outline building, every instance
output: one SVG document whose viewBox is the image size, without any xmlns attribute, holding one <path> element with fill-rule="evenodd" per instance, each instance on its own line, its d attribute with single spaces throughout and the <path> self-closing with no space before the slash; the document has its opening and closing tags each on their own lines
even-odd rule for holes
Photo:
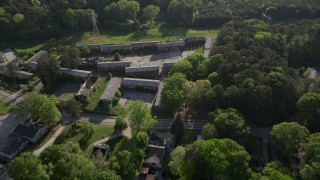
<svg viewBox="0 0 320 180">
<path fill-rule="evenodd" d="M 111 78 L 108 84 L 101 97 L 99 102 L 101 105 L 105 105 L 112 102 L 115 96 L 117 91 L 118 91 L 120 87 L 122 82 L 122 78 L 118 77 L 114 77 L 112 78 Z"/>
<path fill-rule="evenodd" d="M 17 65 L 18 65 L 22 62 L 21 58 L 18 57 L 15 51 L 10 49 L 6 49 L 5 51 L 0 51 L 0 74 L 1 74 L 5 73 L 6 69 L 6 67 L 9 63 L 13 63 Z"/>
<path fill-rule="evenodd" d="M 40 51 L 34 55 L 26 61 L 25 62 L 26 66 L 28 63 L 35 62 L 36 62 L 43 57 L 47 56 L 48 54 L 48 52 L 44 50 L 42 50 Z"/>
<path fill-rule="evenodd" d="M 315 69 L 313 70 L 309 73 L 308 78 L 313 79 L 319 79 L 320 77 L 320 73 L 316 70 Z"/>
<path fill-rule="evenodd" d="M 86 79 L 91 75 L 91 71 L 78 70 L 76 69 L 61 68 L 62 74 L 71 76 L 75 78 L 82 79 Z"/>
<path fill-rule="evenodd" d="M 20 79 L 28 80 L 28 81 L 32 79 L 34 76 L 34 75 L 35 74 L 24 71 L 16 71 L 15 73 L 15 77 L 19 78 Z"/>
<path fill-rule="evenodd" d="M 24 63 L 26 67 L 32 69 L 36 69 L 37 67 L 37 62 L 42 58 L 48 56 L 48 52 L 44 50 L 41 50 L 30 58 Z"/>
<path fill-rule="evenodd" d="M 142 66 L 140 67 L 127 67 L 125 68 L 125 72 L 127 77 L 144 78 L 157 78 L 159 76 L 160 72 L 160 67 L 158 66 Z"/>
<path fill-rule="evenodd" d="M 155 100 L 153 105 L 153 109 L 157 111 L 159 111 L 164 109 L 163 105 L 161 101 L 161 95 L 163 88 L 163 83 L 161 80 L 159 83 L 158 89 Z"/>
<path fill-rule="evenodd" d="M 164 62 L 163 65 L 163 69 L 162 69 L 164 73 L 168 73 L 172 67 L 177 63 L 175 62 Z"/>
<path fill-rule="evenodd" d="M 149 49 L 153 50 L 156 49 L 157 46 L 155 45 L 158 43 L 160 43 L 160 41 L 151 41 L 147 42 L 135 42 L 132 44 L 132 48 L 135 50 L 140 50 Z"/>
<path fill-rule="evenodd" d="M 127 78 L 123 78 L 122 85 L 123 88 L 134 89 L 140 89 L 144 90 L 155 91 L 155 93 L 158 89 L 159 83 L 161 81 L 157 80 L 143 79 Z"/>
<path fill-rule="evenodd" d="M 156 44 L 157 48 L 158 51 L 162 51 L 175 50 L 180 50 L 185 48 L 185 41 L 180 40 L 180 41 L 169 42 L 163 43 L 158 43 Z"/>
<path fill-rule="evenodd" d="M 110 152 L 110 148 L 109 145 L 105 144 L 99 144 L 95 145 L 92 152 L 91 157 L 97 157 L 100 153 L 102 157 L 104 159 L 106 159 Z"/>
<path fill-rule="evenodd" d="M 131 49 L 131 45 L 125 44 L 120 44 L 116 45 L 102 45 L 101 50 L 101 52 L 106 53 L 119 52 L 117 51 L 121 52 L 130 51 Z"/>
<path fill-rule="evenodd" d="M 11 134 L 6 140 L 0 143 L 0 159 L 4 161 L 9 162 L 10 161 L 20 153 L 30 142 L 28 139 L 20 136 L 19 135 Z"/>
<path fill-rule="evenodd" d="M 47 131 L 48 131 L 46 126 L 35 123 L 31 121 L 28 122 L 19 124 L 18 124 L 16 128 L 13 130 L 12 134 L 14 134 L 24 138 L 28 139 L 30 142 L 35 143 L 47 133 Z"/>
<path fill-rule="evenodd" d="M 79 91 L 76 96 L 77 100 L 82 101 L 87 101 L 87 97 L 91 96 L 92 90 L 94 86 L 98 81 L 99 80 L 99 76 L 90 76 L 81 87 Z"/>
<path fill-rule="evenodd" d="M 11 134 L 7 139 L 2 142 L 0 142 L 0 159 L 4 160 L 5 161 L 10 161 L 15 157 L 30 143 L 35 143 L 41 139 L 47 132 L 48 130 L 46 126 L 35 123 L 29 119 L 24 122 L 19 124 L 18 124 Z"/>
<path fill-rule="evenodd" d="M 125 69 L 126 67 L 130 67 L 131 62 L 129 61 L 116 61 L 112 62 L 98 62 L 97 64 L 97 68 L 99 71 L 108 72 L 123 72 L 121 73 L 125 72 Z"/>
<path fill-rule="evenodd" d="M 101 53 L 101 51 L 102 45 L 100 44 L 83 44 L 81 45 L 76 45 L 77 48 L 81 49 L 85 47 L 87 47 L 92 51 L 90 52 L 97 53 Z"/>
</svg>

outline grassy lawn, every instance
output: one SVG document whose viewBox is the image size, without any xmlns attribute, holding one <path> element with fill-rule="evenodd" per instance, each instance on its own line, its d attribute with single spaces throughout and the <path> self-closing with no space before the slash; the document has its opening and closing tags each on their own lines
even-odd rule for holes
<svg viewBox="0 0 320 180">
<path fill-rule="evenodd" d="M 93 128 L 93 130 L 90 136 L 87 136 L 87 134 L 80 130 L 81 131 L 74 132 L 74 130 L 71 125 L 66 128 L 65 129 L 62 135 L 57 139 L 56 143 L 60 143 L 75 142 L 79 143 L 79 144 L 85 155 L 90 156 L 93 146 L 92 144 L 97 141 L 106 137 L 108 137 L 112 135 L 114 130 L 112 126 L 100 125 L 98 125 L 92 124 Z"/>
<path fill-rule="evenodd" d="M 263 156 L 263 143 L 262 139 L 255 137 L 251 136 L 247 136 L 244 141 L 242 145 L 245 147 L 246 151 L 250 154 L 258 155 L 259 156 Z"/>
<path fill-rule="evenodd" d="M 0 100 L 0 115 L 5 115 L 12 111 L 14 108 L 14 106 L 9 104 L 9 103 L 6 102 L 2 100 Z"/>
<path fill-rule="evenodd" d="M 61 37 L 48 40 L 44 41 L 26 42 L 12 43 L 0 43 L 0 49 L 5 49 L 10 47 L 14 48 L 18 51 L 26 50 L 35 52 L 41 49 L 45 49 L 47 50 L 57 45 L 86 44 L 92 44 L 96 43 L 101 44 L 129 44 L 136 41 L 152 41 L 156 40 L 161 41 L 166 41 L 177 40 L 177 38 L 190 37 L 206 37 L 211 36 L 215 37 L 219 31 L 216 29 L 190 29 L 183 27 L 174 27 L 158 26 L 152 29 L 142 30 L 138 30 L 134 32 L 105 31 L 101 31 L 99 37 L 92 37 L 90 32 L 84 32 L 82 33 L 78 32 L 61 36 Z"/>
<path fill-rule="evenodd" d="M 98 105 L 100 98 L 107 86 L 109 81 L 105 78 L 107 77 L 100 77 L 98 84 L 96 85 L 94 93 L 90 96 L 89 101 L 86 107 L 85 106 L 85 111 L 93 112 L 94 111 L 98 108 L 99 108 Z"/>
</svg>

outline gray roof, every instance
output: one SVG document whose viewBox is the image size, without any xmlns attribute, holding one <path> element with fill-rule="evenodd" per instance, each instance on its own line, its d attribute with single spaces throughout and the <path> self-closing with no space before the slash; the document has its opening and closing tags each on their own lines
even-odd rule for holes
<svg viewBox="0 0 320 180">
<path fill-rule="evenodd" d="M 160 41 L 150 41 L 148 42 L 136 42 L 132 43 L 132 46 L 135 47 L 141 47 L 150 46 L 154 46 L 158 43 L 160 43 Z"/>
<path fill-rule="evenodd" d="M 85 47 L 89 47 L 90 49 L 94 49 L 101 50 L 102 45 L 100 44 L 82 44 L 80 45 L 76 45 L 76 47 L 81 48 Z"/>
<path fill-rule="evenodd" d="M 316 70 L 312 70 L 309 75 L 308 78 L 313 79 L 319 79 L 320 75 L 320 73 Z"/>
<path fill-rule="evenodd" d="M 6 141 L 2 143 L 0 143 L 0 158 L 6 161 L 10 161 L 13 158 L 20 152 L 21 152 L 26 145 L 30 142 L 27 138 L 21 137 L 19 135 L 11 134 L 8 139 L 4 140 Z"/>
<path fill-rule="evenodd" d="M 148 145 L 147 149 L 146 158 L 145 158 L 146 160 L 152 157 L 156 156 L 159 160 L 160 161 L 159 164 L 162 164 L 165 157 L 165 146 L 158 146 L 152 145 Z"/>
<path fill-rule="evenodd" d="M 168 68 L 172 67 L 177 63 L 175 62 L 164 62 L 163 65 L 164 68 Z"/>
<path fill-rule="evenodd" d="M 17 62 L 21 60 L 17 55 L 15 51 L 10 49 L 6 49 L 8 50 L 2 51 L 0 53 L 0 64 L 3 64 L 1 63 L 6 64 L 12 62 Z"/>
<path fill-rule="evenodd" d="M 91 73 L 91 71 L 77 70 L 75 69 L 61 68 L 62 72 L 62 74 L 68 75 L 76 77 L 84 78 L 84 79 L 88 77 Z"/>
<path fill-rule="evenodd" d="M 129 67 L 131 63 L 130 61 L 115 61 L 113 62 L 98 62 L 97 65 L 98 68 L 115 67 L 115 66 L 122 67 Z"/>
<path fill-rule="evenodd" d="M 123 78 L 123 80 L 122 84 L 126 86 L 151 86 L 156 88 L 157 87 L 158 87 L 160 81 L 158 80 L 143 79 L 131 78 Z"/>
<path fill-rule="evenodd" d="M 158 43 L 155 45 L 159 48 L 170 47 L 184 47 L 185 45 L 185 41 L 176 41 L 172 42 Z"/>
<path fill-rule="evenodd" d="M 21 79 L 27 79 L 27 80 L 31 79 L 34 75 L 35 74 L 24 71 L 16 71 L 15 74 L 15 76 Z"/>
<path fill-rule="evenodd" d="M 125 70 L 126 73 L 135 72 L 159 72 L 159 66 L 142 66 L 140 67 L 126 67 Z"/>
<path fill-rule="evenodd" d="M 211 49 L 212 47 L 213 42 L 213 38 L 212 37 L 208 37 L 206 40 L 205 47 L 205 49 Z"/>
<path fill-rule="evenodd" d="M 106 51 L 111 50 L 111 51 L 118 50 L 126 50 L 131 49 L 131 45 L 125 44 L 120 44 L 116 45 L 102 45 L 101 49 L 102 51 Z"/>
<path fill-rule="evenodd" d="M 44 50 L 42 50 L 40 51 L 27 60 L 25 63 L 26 64 L 33 62 L 36 62 L 41 58 L 48 55 L 48 52 Z"/>
<path fill-rule="evenodd" d="M 12 133 L 20 136 L 31 140 L 31 139 L 35 138 L 36 135 L 40 129 L 46 128 L 45 126 L 37 124 L 31 123 L 27 123 L 29 124 L 18 124 L 16 128 L 14 129 Z"/>
<path fill-rule="evenodd" d="M 37 62 L 33 61 L 34 62 L 30 62 L 25 65 L 29 67 L 29 68 L 36 69 L 37 67 Z"/>
<path fill-rule="evenodd" d="M 161 106 L 162 102 L 161 104 L 161 95 L 163 88 L 163 83 L 161 80 L 159 83 L 158 90 L 155 101 L 154 106 Z"/>
<path fill-rule="evenodd" d="M 100 98 L 100 100 L 103 100 L 112 101 L 115 96 L 116 93 L 120 87 L 122 82 L 122 78 L 117 77 L 113 77 L 109 82 L 107 87 L 106 88 L 104 92 Z"/>
</svg>

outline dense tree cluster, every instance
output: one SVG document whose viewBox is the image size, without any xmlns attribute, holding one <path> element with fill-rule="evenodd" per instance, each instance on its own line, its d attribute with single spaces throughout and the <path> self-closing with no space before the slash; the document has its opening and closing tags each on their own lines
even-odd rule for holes
<svg viewBox="0 0 320 180">
<path fill-rule="evenodd" d="M 0 2 L 0 38 L 7 41 L 14 40 L 27 40 L 42 39 L 56 36 L 70 30 L 84 31 L 89 29 L 94 21 L 98 22 L 100 27 L 115 28 L 121 28 L 121 30 L 131 30 L 140 28 L 140 22 L 149 21 L 152 25 L 156 16 L 159 14 L 160 20 L 174 24 L 193 26 L 219 26 L 235 17 L 252 18 L 262 18 L 266 20 L 289 18 L 308 18 L 319 17 L 319 11 L 320 7 L 317 0 L 311 0 L 307 2 L 302 2 L 299 0 L 290 1 L 286 0 L 281 1 L 271 0 L 267 0 L 262 3 L 257 0 L 223 0 L 219 1 L 213 0 L 153 0 L 149 1 L 143 0 L 122 0 L 118 1 L 110 0 L 50 0 L 45 1 L 35 0 L 30 1 L 26 0 L 14 1 L 16 0 L 5 0 Z M 299 36 L 296 40 L 304 42 Z"/>
</svg>

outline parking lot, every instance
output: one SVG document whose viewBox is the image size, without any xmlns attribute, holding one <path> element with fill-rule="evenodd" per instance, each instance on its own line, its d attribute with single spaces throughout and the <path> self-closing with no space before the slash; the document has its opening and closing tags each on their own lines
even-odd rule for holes
<svg viewBox="0 0 320 180">
<path fill-rule="evenodd" d="M 75 95 L 73 94 L 77 94 L 80 88 L 81 83 L 64 83 L 56 90 L 55 95 L 56 95 L 58 99 L 66 101 L 70 99 Z"/>
<path fill-rule="evenodd" d="M 12 113 L 9 114 L 4 116 L 0 116 L 0 143 L 7 138 L 18 124 L 22 122 L 26 119 L 25 117 L 21 117 L 16 114 Z"/>
<path fill-rule="evenodd" d="M 129 90 L 125 89 L 127 90 L 122 90 L 122 95 L 119 101 L 119 105 L 121 106 L 125 106 L 131 101 L 133 101 L 140 100 L 145 102 L 150 109 L 152 106 L 153 101 L 155 96 L 155 93 L 145 92 L 143 92 L 135 90 Z"/>
</svg>

